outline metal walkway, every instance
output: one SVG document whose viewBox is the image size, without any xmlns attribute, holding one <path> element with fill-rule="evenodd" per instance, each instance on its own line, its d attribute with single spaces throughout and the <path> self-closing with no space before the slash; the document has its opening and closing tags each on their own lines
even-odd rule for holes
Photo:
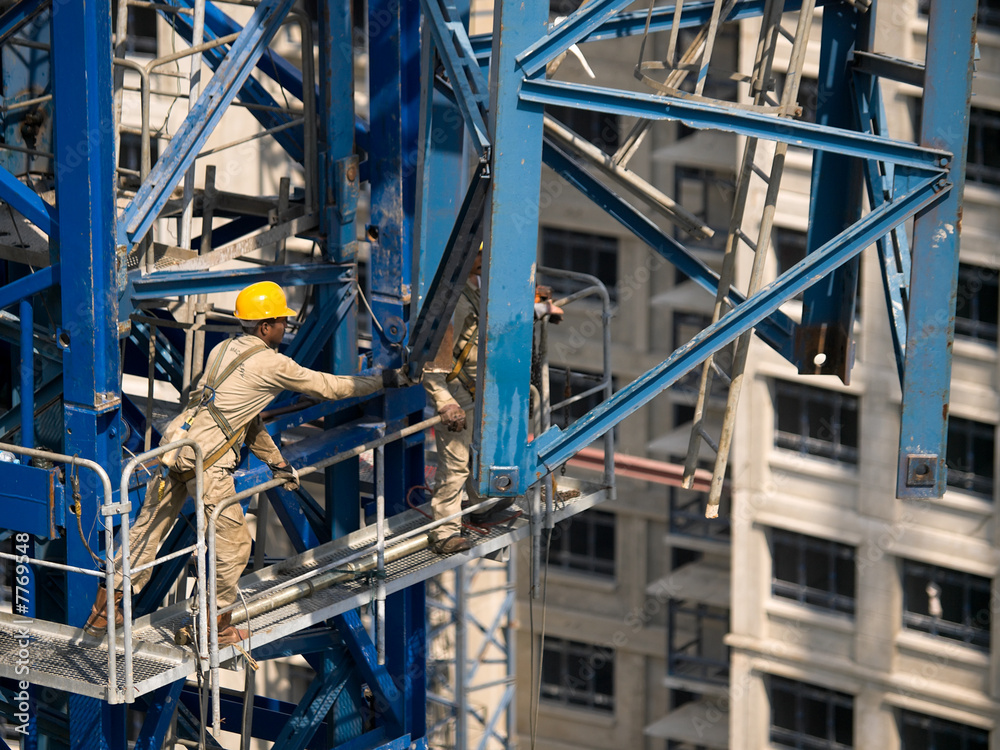
<svg viewBox="0 0 1000 750">
<path fill-rule="evenodd" d="M 80 628 L 0 613 L 0 676 L 108 700 L 108 651 L 105 638 L 100 640 L 86 636 Z M 137 619 L 133 627 L 135 690 L 137 696 L 196 673 L 197 657 L 191 648 L 174 645 L 174 633 L 189 620 L 193 598 Z M 256 658 L 267 658 L 268 652 L 261 648 L 281 638 L 364 605 L 374 598 L 374 576 L 362 572 L 356 579 L 314 592 L 309 596 L 253 618 L 239 627 L 251 631 L 250 639 L 242 644 Z M 386 590 L 391 594 L 454 568 L 474 558 L 488 556 L 530 535 L 529 501 L 522 497 L 516 504 L 522 515 L 507 523 L 492 527 L 486 535 L 472 535 L 473 548 L 465 553 L 441 557 L 425 547 L 386 565 Z M 271 590 L 312 571 L 317 575 L 363 549 L 375 550 L 375 526 L 371 526 L 241 578 L 240 589 L 247 598 Z M 557 501 L 553 513 L 554 524 L 609 498 L 609 489 L 563 478 L 559 488 L 579 490 L 579 496 Z M 410 510 L 387 519 L 386 543 L 428 522 L 418 511 Z M 236 647 L 222 648 L 220 658 L 232 668 L 238 667 Z M 124 669 L 117 670 L 118 689 L 124 689 Z M 24 668 L 25 650 L 29 674 L 18 674 Z M 121 647 L 116 650 L 121 659 L 125 655 Z M 430 513 L 429 502 L 420 508 Z"/>
</svg>

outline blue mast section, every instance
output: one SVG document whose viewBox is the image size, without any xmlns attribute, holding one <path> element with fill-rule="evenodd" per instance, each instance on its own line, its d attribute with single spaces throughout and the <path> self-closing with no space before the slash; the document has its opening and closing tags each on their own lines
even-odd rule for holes
<svg viewBox="0 0 1000 750">
<path fill-rule="evenodd" d="M 920 143 L 950 152 L 954 156 L 942 161 L 953 189 L 915 219 L 904 377 L 897 486 L 898 498 L 942 497 L 946 487 L 945 452 L 950 385 L 962 202 L 964 187 L 975 42 L 976 0 L 930 3 L 925 82 Z"/>
</svg>

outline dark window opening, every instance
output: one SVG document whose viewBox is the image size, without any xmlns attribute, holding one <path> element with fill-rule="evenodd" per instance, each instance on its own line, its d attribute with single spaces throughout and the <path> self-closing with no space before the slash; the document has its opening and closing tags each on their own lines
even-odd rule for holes
<svg viewBox="0 0 1000 750">
<path fill-rule="evenodd" d="M 545 113 L 551 116 L 585 140 L 607 153 L 612 154 L 617 150 L 621 135 L 618 115 L 603 112 L 549 104 L 545 106 Z"/>
<path fill-rule="evenodd" d="M 541 698 L 548 702 L 587 708 L 612 713 L 615 707 L 615 691 L 614 678 L 615 650 L 586 643 L 551 637 L 547 637 L 544 643 L 541 674 Z"/>
<path fill-rule="evenodd" d="M 902 562 L 903 586 L 903 622 L 905 627 L 940 637 L 947 638 L 985 649 L 990 647 L 991 593 L 990 580 L 984 577 L 907 560 Z"/>
<path fill-rule="evenodd" d="M 615 237 L 571 231 L 549 227 L 541 227 L 540 265 L 555 269 L 587 274 L 597 277 L 606 286 L 612 302 L 617 300 L 618 262 L 618 242 Z M 539 273 L 539 281 L 552 287 L 555 297 L 565 296 L 589 286 L 586 282 Z"/>
<path fill-rule="evenodd" d="M 819 686 L 770 675 L 768 682 L 771 712 L 770 740 L 777 746 L 805 750 L 848 750 L 853 747 L 853 696 Z"/>
<path fill-rule="evenodd" d="M 855 611 L 855 553 L 852 547 L 832 541 L 778 529 L 772 529 L 771 535 L 772 557 L 772 594 L 804 604 L 844 614 L 853 615 Z"/>
<path fill-rule="evenodd" d="M 988 750 L 989 734 L 986 730 L 910 711 L 900 710 L 898 718 L 900 737 L 900 750 Z"/>
<path fill-rule="evenodd" d="M 612 513 L 593 509 L 589 509 L 555 525 L 551 533 L 548 557 L 550 565 L 566 570 L 581 572 L 604 578 L 615 579 L 616 546 L 615 538 L 616 528 L 616 516 Z"/>
<path fill-rule="evenodd" d="M 956 300 L 956 309 L 955 332 L 958 336 L 995 344 L 997 340 L 998 308 L 998 274 L 996 269 L 960 263 Z"/>
<path fill-rule="evenodd" d="M 848 464 L 856 465 L 858 461 L 858 399 L 850 395 L 789 381 L 775 380 L 776 435 L 775 446 L 807 455 L 831 459 Z"/>
<path fill-rule="evenodd" d="M 947 486 L 969 491 L 992 499 L 994 474 L 995 425 L 958 417 L 950 416 L 948 420 L 947 458 Z"/>
</svg>

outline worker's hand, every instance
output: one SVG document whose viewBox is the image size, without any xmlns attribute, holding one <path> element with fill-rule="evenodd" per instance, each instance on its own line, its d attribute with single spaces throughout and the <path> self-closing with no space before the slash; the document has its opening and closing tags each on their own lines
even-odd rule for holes
<svg viewBox="0 0 1000 750">
<path fill-rule="evenodd" d="M 534 305 L 534 316 L 537 321 L 547 316 L 549 321 L 554 324 L 558 324 L 563 320 L 564 310 L 556 305 L 549 299 L 544 301 L 537 301 Z"/>
<path fill-rule="evenodd" d="M 382 371 L 382 380 L 383 388 L 399 388 L 412 386 L 416 383 L 408 377 L 406 366 L 395 369 L 386 369 Z"/>
<path fill-rule="evenodd" d="M 442 424 L 451 432 L 460 432 L 464 430 L 466 426 L 466 415 L 464 409 L 456 403 L 452 402 L 441 408 L 439 412 L 442 420 Z"/>
<path fill-rule="evenodd" d="M 283 488 L 288 491 L 293 491 L 298 489 L 300 485 L 299 475 L 296 468 L 286 463 L 284 465 L 271 467 L 274 479 L 284 479 L 285 481 Z"/>
</svg>

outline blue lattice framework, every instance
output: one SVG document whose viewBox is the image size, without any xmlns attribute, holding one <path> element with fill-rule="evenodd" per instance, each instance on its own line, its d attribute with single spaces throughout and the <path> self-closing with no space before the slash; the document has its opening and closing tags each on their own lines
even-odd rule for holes
<svg viewBox="0 0 1000 750">
<path fill-rule="evenodd" d="M 290 0 L 262 0 L 243 26 L 208 1 L 203 39 L 235 38 L 203 54 L 214 74 L 123 212 L 116 209 L 111 0 L 19 0 L 0 17 L 0 43 L 37 33 L 51 39 L 51 55 L 32 59 L 53 96 L 42 107 L 53 128 L 35 145 L 55 152 L 54 199 L 35 190 L 37 183 L 0 168 L 0 198 L 48 237 L 47 259 L 29 264 L 7 253 L 0 280 L 0 308 L 6 312 L 0 331 L 7 353 L 20 357 L 13 388 L 21 418 L 4 414 L 4 424 L 22 424 L 21 441 L 31 444 L 33 415 L 56 401 L 62 405 L 61 437 L 48 447 L 100 462 L 116 484 L 127 434 L 142 427 L 120 389 L 124 338 L 145 343 L 150 333 L 127 323 L 139 300 L 227 291 L 263 277 L 316 286 L 316 305 L 287 351 L 302 363 L 348 373 L 357 369 L 356 210 L 362 182 L 370 188 L 371 303 L 378 326 L 369 355 L 374 366 L 398 366 L 409 349 L 417 363 L 432 352 L 455 301 L 455 285 L 482 238 L 485 247 L 473 473 L 482 493 L 519 494 L 751 327 L 780 354 L 798 364 L 821 351 L 796 349 L 797 326 L 779 311 L 780 304 L 805 290 L 805 319 L 810 326 L 841 325 L 853 310 L 852 262 L 866 246 L 879 242 L 887 259 L 886 288 L 904 389 L 898 496 L 941 496 L 945 486 L 944 449 L 976 1 L 931 3 L 920 145 L 887 140 L 878 95 L 878 77 L 914 78 L 914 67 L 872 51 L 878 3 L 825 1 L 823 68 L 841 103 L 856 101 L 858 118 L 814 125 L 704 102 L 545 80 L 546 65 L 573 44 L 702 24 L 710 17 L 713 2 L 686 2 L 678 18 L 670 4 L 646 13 L 622 13 L 632 0 L 594 0 L 550 30 L 546 1 L 496 0 L 493 37 L 468 38 L 467 7 L 437 0 L 369 1 L 371 127 L 354 116 L 351 3 L 317 2 L 319 64 L 316 91 L 304 91 L 302 71 L 267 48 L 294 3 Z M 731 312 L 570 427 L 528 440 L 529 375 L 540 170 L 544 162 L 711 294 L 718 279 L 695 255 L 585 169 L 574 156 L 543 137 L 544 104 L 595 110 L 780 141 L 817 151 L 808 257 L 747 300 L 733 290 Z M 228 106 L 243 103 L 316 184 L 314 213 L 292 197 L 300 222 L 290 230 L 317 239 L 323 258 L 308 268 L 282 265 L 236 275 L 222 270 L 130 270 L 127 260 L 152 227 Z M 422 585 L 391 597 L 387 664 L 380 668 L 356 614 L 288 640 L 286 652 L 305 654 L 318 676 L 298 707 L 258 696 L 253 732 L 289 747 L 308 747 L 319 729 L 326 733 L 326 748 L 424 747 L 424 606 Z M 34 535 L 36 554 L 76 565 L 91 564 L 79 534 L 67 532 L 67 485 L 56 469 L 0 462 L 5 529 Z M 127 717 L 122 707 L 50 691 L 34 696 L 35 733 L 26 747 L 125 748 Z M 299 550 L 341 535 L 357 526 L 358 470 L 350 462 L 328 471 L 326 504 L 306 504 L 279 490 L 270 495 L 277 512 Z M 324 419 L 341 449 L 368 436 L 358 419 L 375 417 L 391 431 L 424 409 L 420 388 L 359 403 L 312 407 L 298 419 Z M 33 615 L 80 626 L 94 595 L 89 578 L 40 576 L 32 586 Z M 136 747 L 159 748 L 179 700 L 178 725 L 197 731 L 197 701 L 178 682 L 144 698 L 145 721 Z M 402 508 L 407 487 L 423 483 L 422 444 L 415 440 L 386 449 L 386 494 L 391 508 Z M 316 104 L 316 154 L 307 160 L 309 137 L 257 79 L 271 77 L 290 95 Z M 232 208 L 215 241 L 232 242 L 265 222 Z M 911 259 L 905 242 L 895 242 L 911 275 L 888 271 L 891 239 L 910 218 L 915 220 Z M 176 564 L 155 575 L 135 613 L 152 610 L 180 570 Z M 82 528 L 95 529 L 99 501 L 96 487 L 81 486 Z M 178 353 L 163 339 L 155 365 L 170 377 L 179 377 Z M 868 214 L 859 209 L 863 184 L 844 190 L 844 174 L 863 175 L 872 199 Z M 736 0 L 730 19 L 759 15 L 765 0 Z M 479 163 L 470 182 L 460 155 L 467 132 Z M 266 469 L 250 462 L 240 476 L 239 490 L 266 477 Z M 190 15 L 161 12 L 181 36 L 191 37 Z M 188 544 L 181 527 L 166 543 L 167 550 Z M 171 6 L 193 9 L 195 0 L 165 0 Z M 374 713 L 363 697 L 362 683 L 374 693 Z M 276 432 L 295 422 L 289 416 L 271 424 Z M 436 76 L 435 50 L 446 73 Z M 845 352 L 823 351 L 842 363 Z"/>
</svg>

